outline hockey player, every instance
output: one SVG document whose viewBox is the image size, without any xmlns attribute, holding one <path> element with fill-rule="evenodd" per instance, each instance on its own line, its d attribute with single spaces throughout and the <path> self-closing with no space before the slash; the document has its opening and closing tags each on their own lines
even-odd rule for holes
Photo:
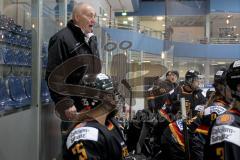
<svg viewBox="0 0 240 160">
<path fill-rule="evenodd" d="M 72 126 L 69 130 L 64 143 L 64 160 L 86 160 L 90 159 L 109 160 L 120 160 L 124 159 L 128 156 L 128 152 L 121 130 L 119 129 L 119 125 L 114 117 L 116 110 L 116 106 L 117 104 L 112 81 L 107 75 L 100 73 L 101 68 L 99 59 L 91 55 L 79 55 L 69 59 L 53 70 L 49 77 L 49 87 L 55 92 L 61 95 L 68 96 L 75 96 L 78 100 L 81 109 L 76 112 L 72 112 L 70 117 L 65 115 L 66 107 L 72 105 L 60 105 L 64 103 L 73 103 L 67 99 L 62 99 L 61 102 L 56 104 L 56 114 L 64 121 L 72 122 Z M 83 77 L 79 77 L 81 83 L 77 84 L 66 84 L 65 81 L 71 74 L 71 73 L 79 68 L 81 69 L 85 69 Z"/>
<path fill-rule="evenodd" d="M 196 116 L 188 120 L 187 122 L 189 138 L 188 140 L 190 145 L 190 157 L 195 160 L 198 159 L 200 160 L 203 159 L 203 147 L 205 143 L 205 137 L 208 133 L 208 129 L 211 124 L 217 116 L 222 114 L 228 109 L 229 103 L 227 98 L 225 98 L 230 96 L 228 94 L 227 96 L 225 79 L 226 73 L 226 69 L 219 69 L 214 76 L 214 82 L 213 86 L 215 87 L 215 94 L 210 98 L 209 105 L 204 110 L 204 106 L 195 106 L 195 110 L 200 113 Z M 185 152 L 185 148 L 184 143 L 185 141 L 183 133 L 183 123 L 181 119 L 177 119 L 179 120 L 170 123 L 168 128 L 164 132 L 162 140 L 163 146 L 163 154 L 169 159 L 181 159 L 180 157 L 184 156 Z"/>
<path fill-rule="evenodd" d="M 202 93 L 202 91 L 199 86 L 200 86 L 200 83 L 201 75 L 198 71 L 194 70 L 188 70 L 185 75 L 185 81 L 177 87 L 171 95 L 171 99 L 179 99 L 183 97 L 185 98 L 186 108 L 187 114 L 188 112 L 188 117 L 192 118 L 193 117 L 197 114 L 197 111 L 194 110 L 197 105 L 203 105 L 206 103 L 206 99 Z"/>
<path fill-rule="evenodd" d="M 209 138 L 208 147 L 206 147 L 205 158 L 205 159 L 210 160 L 212 159 L 217 160 L 238 160 L 240 156 L 240 60 L 235 60 L 230 66 L 227 72 L 226 78 L 227 84 L 229 87 L 231 91 L 232 96 L 234 100 L 233 101 L 232 108 L 230 109 L 222 115 L 218 117 L 217 118 L 213 126 L 210 131 Z"/>
</svg>

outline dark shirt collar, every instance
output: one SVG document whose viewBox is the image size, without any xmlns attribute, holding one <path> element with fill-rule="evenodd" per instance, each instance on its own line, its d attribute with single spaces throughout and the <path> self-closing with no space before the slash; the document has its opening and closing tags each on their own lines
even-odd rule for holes
<svg viewBox="0 0 240 160">
<path fill-rule="evenodd" d="M 84 36 L 85 36 L 80 27 L 76 26 L 73 21 L 74 20 L 70 20 L 69 22 L 68 20 L 67 26 L 73 33 L 74 36 L 78 39 L 84 40 Z"/>
</svg>

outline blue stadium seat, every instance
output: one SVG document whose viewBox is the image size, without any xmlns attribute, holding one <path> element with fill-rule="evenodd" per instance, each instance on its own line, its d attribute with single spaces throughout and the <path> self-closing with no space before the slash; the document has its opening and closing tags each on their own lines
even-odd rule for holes
<svg viewBox="0 0 240 160">
<path fill-rule="evenodd" d="M 32 56 L 30 51 L 26 50 L 25 50 L 26 64 L 27 66 L 31 66 L 32 64 Z"/>
<path fill-rule="evenodd" d="M 5 64 L 15 64 L 15 57 L 14 53 L 12 49 L 8 47 L 4 47 L 3 50 L 2 55 L 3 53 L 3 60 Z"/>
<path fill-rule="evenodd" d="M 22 79 L 19 77 L 13 76 L 9 76 L 8 78 L 7 76 L 7 81 L 9 89 L 9 92 L 11 97 L 14 101 L 18 103 L 18 106 L 17 104 L 16 108 L 28 105 L 30 105 L 30 101 L 25 92 L 24 85 L 23 87 Z"/>
<path fill-rule="evenodd" d="M 16 56 L 16 64 L 21 65 L 25 65 L 25 62 L 24 62 L 26 58 L 25 57 L 24 52 L 22 50 L 18 49 L 19 50 L 15 50 Z"/>
<path fill-rule="evenodd" d="M 31 99 L 32 95 L 32 78 L 30 77 L 24 77 L 24 85 L 26 96 L 27 94 L 28 99 Z"/>
<path fill-rule="evenodd" d="M 3 59 L 3 54 L 2 56 L 3 50 L 3 46 L 0 45 L 0 64 L 4 64 Z"/>
<path fill-rule="evenodd" d="M 12 100 L 9 95 L 6 85 L 6 81 L 2 79 L 0 79 L 0 110 L 4 110 L 6 111 L 14 108 L 17 104 L 17 103 Z"/>
<path fill-rule="evenodd" d="M 51 100 L 50 94 L 48 89 L 47 82 L 43 79 L 42 78 L 41 85 L 41 100 L 44 102 L 50 102 Z"/>
</svg>

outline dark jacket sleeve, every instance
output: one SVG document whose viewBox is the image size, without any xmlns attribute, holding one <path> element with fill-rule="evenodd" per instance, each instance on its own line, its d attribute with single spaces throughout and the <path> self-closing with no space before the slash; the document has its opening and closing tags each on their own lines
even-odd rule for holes
<svg viewBox="0 0 240 160">
<path fill-rule="evenodd" d="M 56 36 L 54 36 L 50 39 L 49 43 L 48 54 L 48 64 L 47 64 L 45 80 L 47 81 L 47 85 L 49 83 L 48 80 L 49 76 L 54 69 L 63 62 L 66 58 L 67 52 L 68 54 L 68 49 L 62 40 Z M 53 89 L 49 88 L 50 93 L 52 100 L 56 103 L 63 99 L 67 100 L 68 98 L 69 100 L 67 104 L 69 105 L 73 105 L 73 100 L 69 97 L 63 96 L 51 90 Z M 64 102 L 66 102 L 65 100 Z M 70 102 L 72 103 L 69 103 Z"/>
</svg>

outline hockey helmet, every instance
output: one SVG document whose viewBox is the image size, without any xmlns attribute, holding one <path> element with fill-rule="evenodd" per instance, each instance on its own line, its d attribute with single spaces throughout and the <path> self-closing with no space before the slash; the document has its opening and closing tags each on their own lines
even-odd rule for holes
<svg viewBox="0 0 240 160">
<path fill-rule="evenodd" d="M 186 82 L 191 84 L 194 80 L 198 80 L 199 79 L 201 74 L 199 74 L 201 73 L 195 70 L 188 70 L 185 75 L 185 80 Z"/>
<path fill-rule="evenodd" d="M 223 84 L 224 85 L 226 81 L 225 78 L 227 73 L 227 69 L 226 68 L 222 68 L 216 72 L 214 76 L 214 85 L 219 84 Z"/>
<path fill-rule="evenodd" d="M 66 106 L 70 105 L 61 105 L 61 103 L 57 103 L 55 109 L 57 114 L 62 120 L 67 121 L 82 121 L 88 118 L 97 117 L 106 113 L 109 113 L 115 110 L 117 104 L 115 90 L 114 92 L 113 84 L 111 78 L 104 74 L 100 73 L 101 69 L 101 62 L 99 58 L 92 55 L 79 55 L 69 59 L 54 69 L 51 73 L 48 80 L 51 90 L 61 95 L 68 97 L 73 97 L 79 101 L 82 106 L 81 110 L 75 114 L 71 116 L 73 118 L 69 119 L 65 115 Z M 82 66 L 86 66 L 85 68 L 84 75 L 80 77 L 80 84 L 70 84 L 66 83 L 66 80 L 73 72 L 82 67 Z M 69 102 L 69 98 L 67 98 L 66 102 Z M 64 99 L 60 100 L 64 102 Z"/>
<path fill-rule="evenodd" d="M 233 62 L 229 67 L 227 71 L 226 80 L 227 84 L 231 90 L 232 96 L 238 100 L 239 102 L 240 100 L 240 60 L 237 60 Z"/>
<path fill-rule="evenodd" d="M 215 73 L 214 78 L 214 82 L 213 86 L 214 86 L 216 92 L 221 94 L 221 95 L 225 97 L 226 95 L 226 78 L 227 70 L 224 68 L 223 68 L 219 70 Z"/>
</svg>

